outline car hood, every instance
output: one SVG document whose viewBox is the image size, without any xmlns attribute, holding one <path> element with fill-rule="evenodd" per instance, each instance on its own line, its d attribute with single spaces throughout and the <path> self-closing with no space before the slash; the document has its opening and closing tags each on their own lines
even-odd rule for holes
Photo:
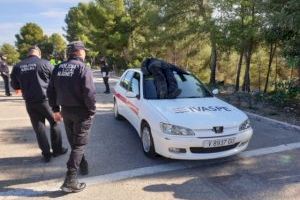
<svg viewBox="0 0 300 200">
<path fill-rule="evenodd" d="M 167 123 L 181 126 L 193 129 L 211 129 L 216 126 L 222 126 L 225 128 L 238 127 L 243 121 L 247 119 L 246 114 L 241 111 L 233 106 L 215 97 L 210 97 L 206 98 L 195 98 L 175 99 L 153 100 L 150 101 L 151 105 L 155 108 L 168 120 Z"/>
</svg>

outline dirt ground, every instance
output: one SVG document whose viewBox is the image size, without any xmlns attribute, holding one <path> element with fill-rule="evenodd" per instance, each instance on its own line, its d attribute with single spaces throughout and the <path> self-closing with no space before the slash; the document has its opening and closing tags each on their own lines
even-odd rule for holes
<svg viewBox="0 0 300 200">
<path fill-rule="evenodd" d="M 253 96 L 253 95 L 245 93 L 237 93 L 221 92 L 218 96 L 218 97 L 235 106 L 243 110 L 250 112 L 267 117 L 281 121 L 300 126 L 300 102 L 296 102 L 292 103 L 288 106 L 280 106 L 272 104 L 268 102 L 264 102 L 256 100 Z"/>
</svg>

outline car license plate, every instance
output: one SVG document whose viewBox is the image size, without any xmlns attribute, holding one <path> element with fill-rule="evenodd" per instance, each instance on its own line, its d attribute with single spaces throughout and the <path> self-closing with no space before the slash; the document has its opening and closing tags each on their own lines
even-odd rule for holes
<svg viewBox="0 0 300 200">
<path fill-rule="evenodd" d="M 235 143 L 235 138 L 226 138 L 222 139 L 208 140 L 206 140 L 204 142 L 204 146 L 205 148 L 209 148 L 218 147 L 231 145 Z"/>
</svg>

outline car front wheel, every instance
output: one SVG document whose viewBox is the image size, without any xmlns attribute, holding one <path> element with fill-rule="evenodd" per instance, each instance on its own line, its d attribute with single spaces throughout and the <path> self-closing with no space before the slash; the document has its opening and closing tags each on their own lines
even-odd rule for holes
<svg viewBox="0 0 300 200">
<path fill-rule="evenodd" d="M 153 158 L 157 155 L 155 151 L 154 144 L 152 136 L 150 127 L 147 123 L 143 123 L 141 131 L 141 138 L 144 154 L 145 152 L 145 155 L 151 158 Z"/>
</svg>

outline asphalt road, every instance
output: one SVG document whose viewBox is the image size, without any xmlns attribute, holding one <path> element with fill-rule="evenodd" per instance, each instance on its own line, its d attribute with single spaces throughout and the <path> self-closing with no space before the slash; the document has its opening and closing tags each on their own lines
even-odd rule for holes
<svg viewBox="0 0 300 200">
<path fill-rule="evenodd" d="M 58 190 L 63 180 L 66 169 L 65 163 L 69 155 L 54 158 L 48 165 L 42 162 L 39 149 L 25 109 L 23 100 L 19 96 L 5 97 L 1 79 L 0 86 L 0 199 L 83 199 L 156 199 L 219 200 L 228 199 L 275 200 L 279 199 L 300 200 L 300 163 L 299 158 L 300 148 L 300 132 L 294 129 L 290 129 L 264 120 L 251 119 L 254 130 L 254 135 L 246 153 L 229 158 L 205 161 L 177 161 L 160 157 L 154 160 L 148 158 L 144 156 L 139 138 L 134 130 L 127 121 L 114 121 L 112 110 L 112 95 L 103 95 L 104 87 L 98 73 L 95 73 L 95 78 L 97 90 L 97 114 L 94 120 L 89 144 L 87 148 L 87 156 L 90 166 L 90 174 L 86 177 L 79 177 L 86 180 L 89 187 L 83 192 L 76 194 L 65 195 Z M 64 133 L 64 146 L 68 145 Z M 116 79 L 112 79 L 111 84 L 113 85 Z"/>
</svg>

